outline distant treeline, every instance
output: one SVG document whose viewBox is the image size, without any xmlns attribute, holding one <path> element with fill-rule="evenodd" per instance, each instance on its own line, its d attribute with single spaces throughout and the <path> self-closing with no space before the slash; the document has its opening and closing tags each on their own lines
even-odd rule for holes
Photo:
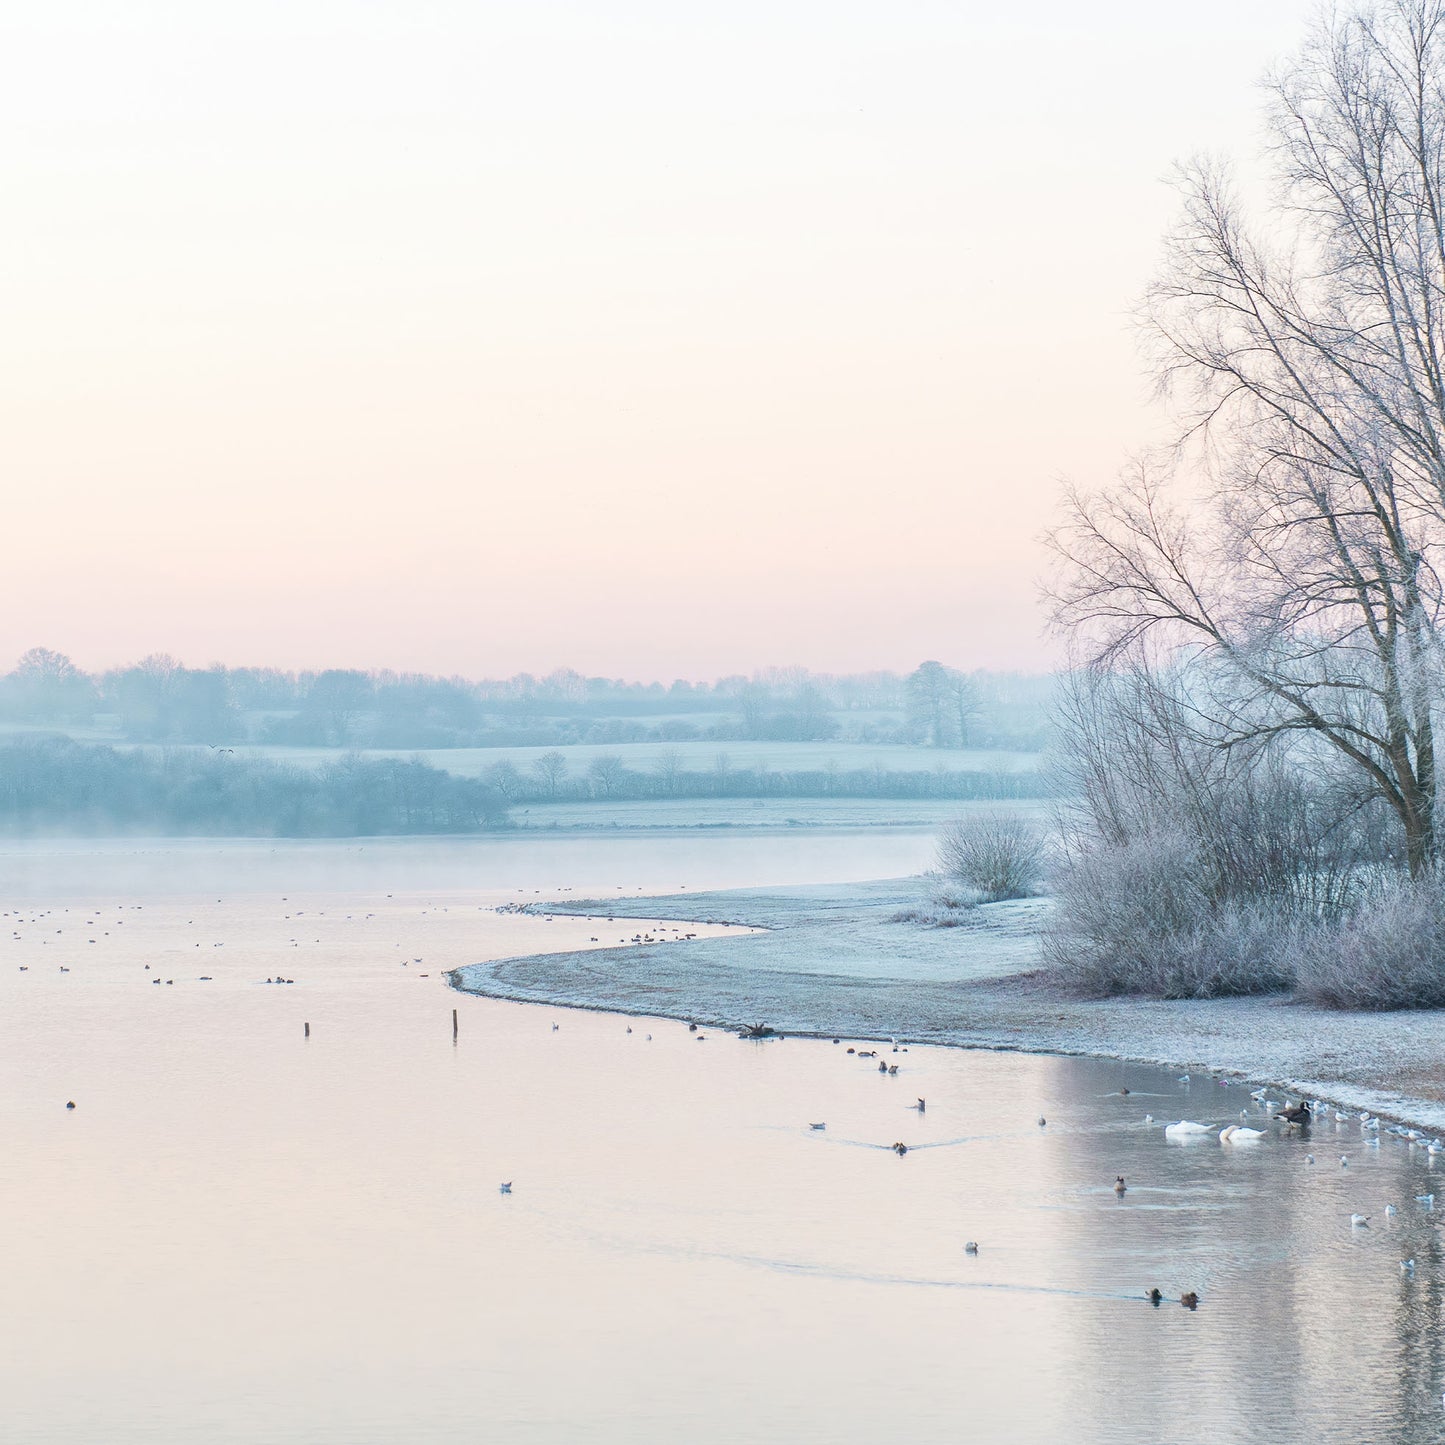
<svg viewBox="0 0 1445 1445">
<path fill-rule="evenodd" d="M 559 751 L 541 755 L 524 770 L 507 761 L 486 770 L 482 779 L 510 804 L 736 798 L 861 798 L 970 800 L 1043 798 L 1049 794 L 1048 780 L 1036 770 L 893 770 L 878 766 L 862 769 L 775 770 L 733 766 L 723 753 L 709 770 L 684 770 L 679 755 L 662 752 L 647 771 L 628 768 L 619 755 L 596 755 L 581 773 L 571 774 L 567 760 Z"/>
<path fill-rule="evenodd" d="M 927 661 L 907 675 L 883 672 L 841 676 L 779 668 L 707 683 L 632 683 L 560 670 L 540 679 L 524 673 L 502 681 L 338 669 L 296 673 L 267 668 L 188 668 L 167 655 L 154 654 L 129 667 L 87 674 L 61 653 L 34 647 L 0 681 L 0 719 L 31 725 L 90 729 L 136 741 L 435 749 L 466 746 L 540 746 L 695 740 L 848 741 L 1032 749 L 1042 742 L 1049 678 L 964 672 Z"/>
<path fill-rule="evenodd" d="M 484 781 L 458 777 L 417 760 L 376 760 L 347 755 L 321 768 L 302 769 L 223 751 L 201 753 L 191 749 L 131 751 L 81 744 L 62 737 L 31 737 L 0 746 L 0 830 L 7 833 L 142 832 L 172 835 L 315 837 L 474 832 L 507 826 L 507 801 Z"/>
<path fill-rule="evenodd" d="M 0 833 L 148 833 L 174 835 L 320 837 L 489 831 L 509 827 L 511 806 L 547 803 L 768 798 L 1013 799 L 1045 797 L 1048 785 L 1038 772 L 860 769 L 776 770 L 732 767 L 723 755 L 709 770 L 686 770 L 664 754 L 648 772 L 627 768 L 616 756 L 598 755 L 580 775 L 570 776 L 562 754 L 543 755 L 524 771 L 505 761 L 478 778 L 459 777 L 416 758 L 372 758 L 349 752 L 319 767 L 290 766 L 226 749 L 128 749 L 81 743 L 62 736 L 34 735 L 0 744 Z"/>
</svg>

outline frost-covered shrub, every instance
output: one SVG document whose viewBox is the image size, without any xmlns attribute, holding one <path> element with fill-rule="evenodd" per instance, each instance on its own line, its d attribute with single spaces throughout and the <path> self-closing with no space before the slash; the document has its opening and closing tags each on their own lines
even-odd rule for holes
<svg viewBox="0 0 1445 1445">
<path fill-rule="evenodd" d="M 1404 883 L 1371 899 L 1341 920 L 1300 931 L 1291 950 L 1300 996 L 1324 1006 L 1344 1009 L 1383 1010 L 1445 1007 L 1445 881 L 1437 877 L 1420 883 Z"/>
<path fill-rule="evenodd" d="M 978 897 L 947 887 L 937 889 L 926 903 L 902 909 L 891 915 L 889 921 L 897 923 L 912 923 L 927 927 L 945 928 L 961 926 L 971 921 L 978 904 Z"/>
<path fill-rule="evenodd" d="M 975 891 L 981 900 L 990 902 L 1029 897 L 1037 892 L 1046 865 L 1046 846 L 1039 828 L 1030 820 L 1016 814 L 997 812 L 981 814 L 947 824 L 939 838 L 937 866 L 947 880 Z"/>
<path fill-rule="evenodd" d="M 1089 996 L 1145 994 L 1170 998 L 1202 998 L 1281 991 L 1291 984 L 1289 953 L 1294 929 L 1291 912 L 1277 903 L 1212 898 L 1205 887 L 1196 851 L 1181 837 L 1163 834 L 1116 847 L 1098 847 L 1081 854 L 1060 871 L 1056 884 L 1056 907 L 1044 939 L 1044 957 L 1064 985 Z"/>
</svg>

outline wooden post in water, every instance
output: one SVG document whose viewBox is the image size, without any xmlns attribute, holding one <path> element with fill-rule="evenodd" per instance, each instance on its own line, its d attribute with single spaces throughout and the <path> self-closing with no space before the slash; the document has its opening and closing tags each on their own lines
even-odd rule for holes
<svg viewBox="0 0 1445 1445">
<path fill-rule="evenodd" d="M 310 1035 L 310 1026 L 309 1021 L 304 1023 L 304 1037 L 309 1039 Z"/>
<path fill-rule="evenodd" d="M 458 1010 L 454 1007 L 452 1011 L 453 1037 L 455 1041 L 458 1034 Z"/>
</svg>

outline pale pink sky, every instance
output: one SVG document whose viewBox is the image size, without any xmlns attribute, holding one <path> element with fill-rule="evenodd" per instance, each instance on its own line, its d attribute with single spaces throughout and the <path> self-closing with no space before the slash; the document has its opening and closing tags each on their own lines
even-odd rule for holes
<svg viewBox="0 0 1445 1445">
<path fill-rule="evenodd" d="M 255 0 L 243 6 L 18 0 L 0 13 L 0 451 L 7 534 L 0 667 L 37 642 L 96 667 L 165 649 L 189 662 L 378 666 L 487 675 L 561 667 L 632 677 L 710 676 L 777 663 L 856 671 L 937 657 L 965 666 L 1043 666 L 1037 542 L 1062 476 L 1100 482 L 1158 429 L 1127 321 L 1170 215 L 1169 164 L 1200 149 L 1249 149 L 1257 128 L 1259 72 L 1301 35 L 1308 0 L 982 6 L 959 0 L 569 4 L 519 0 Z"/>
</svg>

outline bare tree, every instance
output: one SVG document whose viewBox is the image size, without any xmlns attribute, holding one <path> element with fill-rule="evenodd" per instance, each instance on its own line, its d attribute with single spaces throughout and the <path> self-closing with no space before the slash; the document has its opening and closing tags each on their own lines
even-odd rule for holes
<svg viewBox="0 0 1445 1445">
<path fill-rule="evenodd" d="M 653 761 L 653 768 L 659 778 L 663 791 L 669 795 L 675 793 L 679 777 L 683 769 L 684 755 L 680 750 L 674 747 L 668 747 L 659 752 Z"/>
<path fill-rule="evenodd" d="M 531 768 L 544 782 L 549 796 L 555 798 L 568 771 L 567 759 L 560 751 L 550 750 L 533 760 Z"/>
<path fill-rule="evenodd" d="M 33 647 L 21 656 L 11 679 L 20 693 L 22 707 L 30 709 L 34 716 L 47 719 L 57 718 L 72 712 L 82 712 L 93 706 L 93 684 L 66 655 L 43 647 Z"/>
<path fill-rule="evenodd" d="M 520 772 L 512 762 L 504 759 L 491 767 L 483 775 L 483 781 L 509 803 L 517 800 L 524 792 L 524 781 Z"/>
<path fill-rule="evenodd" d="M 626 776 L 627 770 L 622 758 L 615 754 L 599 754 L 592 759 L 587 768 L 587 774 L 593 785 L 594 790 L 608 796 L 614 792 Z"/>
<path fill-rule="evenodd" d="M 929 660 L 920 664 L 907 678 L 907 708 L 910 722 L 924 731 L 931 746 L 946 747 L 950 710 L 950 701 L 948 689 L 948 670 L 936 660 Z"/>
<path fill-rule="evenodd" d="M 730 790 L 731 785 L 730 780 L 733 771 L 731 757 L 726 751 L 719 751 L 715 756 L 713 762 L 713 776 L 715 793 L 720 796 L 726 795 Z"/>
<path fill-rule="evenodd" d="M 982 710 L 978 688 L 972 678 L 957 669 L 949 668 L 945 670 L 944 691 L 949 703 L 952 719 L 957 728 L 957 741 L 959 747 L 968 747 L 972 726 Z"/>
<path fill-rule="evenodd" d="M 1438 856 L 1433 708 L 1440 695 L 1438 552 L 1445 537 L 1445 0 L 1388 0 L 1360 14 L 1327 14 L 1300 55 L 1272 76 L 1272 151 L 1279 166 L 1280 195 L 1270 228 L 1253 233 L 1224 168 L 1202 163 L 1183 173 L 1185 207 L 1147 311 L 1164 384 L 1183 404 L 1186 440 L 1164 471 L 1142 465 L 1114 491 L 1093 498 L 1073 494 L 1053 543 L 1066 564 L 1056 595 L 1055 619 L 1081 641 L 1092 660 L 1187 653 L 1210 684 L 1198 702 L 1200 733 L 1228 747 L 1308 736 L 1321 744 L 1363 793 L 1384 799 L 1398 821 L 1411 874 L 1422 874 Z M 1176 503 L 1178 464 L 1193 459 L 1202 484 L 1192 503 Z"/>
</svg>

